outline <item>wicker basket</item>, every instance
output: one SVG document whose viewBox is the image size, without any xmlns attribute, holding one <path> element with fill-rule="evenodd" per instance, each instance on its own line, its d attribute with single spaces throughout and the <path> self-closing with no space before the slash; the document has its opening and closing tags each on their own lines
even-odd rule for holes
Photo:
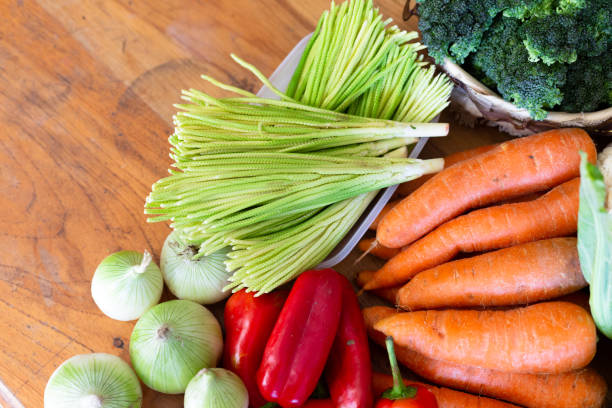
<svg viewBox="0 0 612 408">
<path fill-rule="evenodd" d="M 467 114 L 489 125 L 498 127 L 502 130 L 512 135 L 519 136 L 526 135 L 554 128 L 567 127 L 581 127 L 593 133 L 604 134 L 612 136 L 612 107 L 600 111 L 584 113 L 550 112 L 544 120 L 534 120 L 526 109 L 520 108 L 502 98 L 468 73 L 458 65 L 447 58 L 441 67 L 444 72 L 452 79 L 455 85 L 451 98 L 453 108 L 463 114 Z"/>
<path fill-rule="evenodd" d="M 467 124 L 479 121 L 491 126 L 497 126 L 503 131 L 515 136 L 522 136 L 555 128 L 566 127 L 581 127 L 592 133 L 612 136 L 612 107 L 600 111 L 584 113 L 549 112 L 544 120 L 534 120 L 526 109 L 520 108 L 504 99 L 483 84 L 450 59 L 446 59 L 444 63 L 440 68 L 456 83 L 451 96 L 451 108 L 460 115 Z M 403 19 L 406 21 L 414 16 L 418 17 L 418 9 L 414 1 L 407 0 L 403 13 Z"/>
</svg>

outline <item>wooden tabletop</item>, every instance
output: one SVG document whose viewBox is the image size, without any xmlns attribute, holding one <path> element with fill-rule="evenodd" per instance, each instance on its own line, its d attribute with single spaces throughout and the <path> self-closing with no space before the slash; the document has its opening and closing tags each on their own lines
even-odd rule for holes
<svg viewBox="0 0 612 408">
<path fill-rule="evenodd" d="M 147 224 L 143 211 L 144 199 L 154 181 L 166 174 L 169 163 L 167 137 L 171 131 L 171 117 L 181 89 L 191 87 L 210 89 L 198 76 L 203 73 L 249 90 L 259 89 L 259 82 L 229 59 L 231 51 L 257 66 L 268 76 L 295 44 L 314 28 L 319 15 L 329 6 L 329 0 L 202 0 L 198 1 L 88 0 L 6 0 L 0 3 L 0 192 L 0 230 L 3 236 L 0 252 L 0 407 L 43 407 L 43 390 L 51 373 L 64 360 L 78 353 L 108 352 L 128 360 L 128 341 L 134 322 L 117 322 L 101 314 L 90 297 L 90 280 L 98 263 L 108 254 L 123 249 L 148 250 L 157 255 L 169 230 L 164 224 Z M 454 123 L 449 138 L 429 142 L 424 154 L 435 156 L 505 139 L 492 128 L 467 129 Z M 166 396 L 146 390 L 144 407 L 182 407 L 182 396 Z M 403 0 L 379 0 L 382 11 L 408 29 L 415 25 L 401 23 Z M 353 273 L 350 259 L 339 266 L 345 273 Z"/>
</svg>

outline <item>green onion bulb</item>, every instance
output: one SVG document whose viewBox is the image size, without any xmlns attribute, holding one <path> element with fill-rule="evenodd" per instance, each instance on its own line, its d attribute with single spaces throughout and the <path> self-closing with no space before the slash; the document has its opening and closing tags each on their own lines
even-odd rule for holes
<svg viewBox="0 0 612 408">
<path fill-rule="evenodd" d="M 185 392 L 184 401 L 184 408 L 247 408 L 249 404 L 248 393 L 244 384 L 240 378 L 235 374 L 228 370 L 220 368 L 214 368 L 210 369 L 202 369 L 189 383 Z"/>
<path fill-rule="evenodd" d="M 119 357 L 103 353 L 77 355 L 67 360 L 58 367 L 51 376 L 44 391 L 44 408 L 140 408 L 142 403 L 142 391 L 138 379 L 128 364 Z"/>
<path fill-rule="evenodd" d="M 189 382 L 201 369 L 215 366 L 222 352 L 223 342 L 220 326 L 214 315 L 201 305 L 187 300 L 172 300 L 158 305 L 150 309 L 138 320 L 131 335 L 129 351 L 133 367 L 141 380 L 149 387 L 162 393 L 175 394 L 184 393 Z"/>
<path fill-rule="evenodd" d="M 161 251 L 160 265 L 163 277 L 170 291 L 180 299 L 185 299 L 204 304 L 210 304 L 218 302 L 226 298 L 231 294 L 231 290 L 223 291 L 224 287 L 229 284 L 228 278 L 231 274 L 227 269 L 225 263 L 229 249 L 223 249 L 206 256 L 193 259 L 198 252 L 198 248 L 189 245 L 182 241 L 177 233 L 173 232 L 167 238 Z"/>
<path fill-rule="evenodd" d="M 138 318 L 146 311 L 159 302 L 163 287 L 163 281 L 160 269 L 153 261 L 151 254 L 145 251 L 144 255 L 135 251 L 121 251 L 108 256 L 100 263 L 93 276 L 91 289 L 93 299 L 102 312 L 113 319 L 125 321 L 134 320 Z"/>
</svg>

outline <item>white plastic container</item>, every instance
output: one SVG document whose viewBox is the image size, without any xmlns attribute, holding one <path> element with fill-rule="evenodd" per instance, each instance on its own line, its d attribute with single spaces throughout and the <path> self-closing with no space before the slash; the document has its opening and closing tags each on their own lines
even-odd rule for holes
<svg viewBox="0 0 612 408">
<path fill-rule="evenodd" d="M 327 268 L 332 267 L 341 262 L 353 249 L 361 239 L 368 229 L 368 228 L 396 190 L 397 185 L 388 187 L 380 192 L 365 211 L 353 227 L 327 258 L 317 268 Z M 272 84 L 277 88 L 282 91 L 286 90 L 296 68 L 312 34 L 305 37 L 294 47 L 269 78 Z M 410 158 L 417 158 L 428 139 L 429 138 L 421 138 L 411 151 Z M 279 99 L 280 98 L 264 85 L 256 95 L 267 98 Z"/>
</svg>

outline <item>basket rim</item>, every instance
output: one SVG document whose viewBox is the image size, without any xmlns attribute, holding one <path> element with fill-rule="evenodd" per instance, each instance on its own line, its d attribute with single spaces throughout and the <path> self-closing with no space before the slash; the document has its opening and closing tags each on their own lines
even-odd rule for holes
<svg viewBox="0 0 612 408">
<path fill-rule="evenodd" d="M 478 80 L 449 58 L 445 58 L 444 63 L 440 66 L 453 81 L 461 83 L 472 91 L 485 97 L 499 107 L 507 111 L 512 111 L 515 118 L 522 118 L 533 121 L 527 109 L 521 108 L 510 102 L 503 99 L 500 95 L 493 91 Z M 547 111 L 547 115 L 544 121 L 557 122 L 600 122 L 609 119 L 612 115 L 612 106 L 606 109 L 590 112 L 577 112 Z"/>
</svg>

